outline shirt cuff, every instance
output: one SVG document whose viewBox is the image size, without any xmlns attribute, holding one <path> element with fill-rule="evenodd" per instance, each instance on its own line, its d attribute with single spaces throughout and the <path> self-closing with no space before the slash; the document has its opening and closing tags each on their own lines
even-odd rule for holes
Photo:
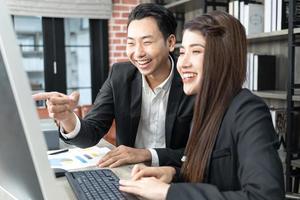
<svg viewBox="0 0 300 200">
<path fill-rule="evenodd" d="M 80 130 L 81 126 L 81 123 L 77 115 L 74 112 L 74 114 L 76 118 L 76 124 L 74 130 L 71 132 L 66 134 L 65 135 L 64 130 L 62 126 L 60 126 L 59 131 L 60 129 L 60 134 L 66 139 L 71 139 L 75 138 L 78 134 Z"/>
<path fill-rule="evenodd" d="M 147 149 L 150 151 L 152 159 L 151 162 L 151 166 L 159 166 L 159 160 L 158 155 L 156 151 L 157 150 L 151 149 Z"/>
</svg>

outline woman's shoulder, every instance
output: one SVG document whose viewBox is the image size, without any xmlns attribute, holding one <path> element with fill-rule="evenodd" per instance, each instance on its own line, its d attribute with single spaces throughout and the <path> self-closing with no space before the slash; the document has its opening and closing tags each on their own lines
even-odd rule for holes
<svg viewBox="0 0 300 200">
<path fill-rule="evenodd" d="M 244 88 L 245 89 L 241 89 L 238 94 L 234 97 L 229 107 L 229 109 L 232 109 L 236 111 L 240 110 L 244 110 L 258 108 L 262 108 L 268 110 L 268 107 L 264 101 L 259 97 L 254 94 L 249 90 Z"/>
<path fill-rule="evenodd" d="M 223 121 L 226 124 L 232 124 L 233 121 L 234 126 L 242 126 L 246 124 L 252 124 L 258 120 L 264 121 L 264 119 L 269 118 L 271 120 L 270 116 L 270 112 L 268 107 L 264 101 L 259 97 L 257 96 L 247 89 L 242 89 L 233 99 L 227 110 L 225 115 Z"/>
<path fill-rule="evenodd" d="M 242 89 L 233 99 L 224 116 L 220 130 L 225 133 L 231 133 L 231 138 L 235 141 L 246 141 L 250 138 L 260 137 L 264 137 L 265 141 L 272 142 L 276 141 L 275 134 L 270 113 L 269 108 L 261 98 L 255 95 L 247 89 Z M 226 134 L 220 134 L 227 138 Z M 248 138 L 245 140 L 241 140 L 241 138 Z"/>
</svg>

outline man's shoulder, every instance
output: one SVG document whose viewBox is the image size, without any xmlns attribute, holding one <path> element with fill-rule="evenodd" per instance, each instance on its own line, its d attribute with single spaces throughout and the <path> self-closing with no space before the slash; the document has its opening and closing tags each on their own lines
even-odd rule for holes
<svg viewBox="0 0 300 200">
<path fill-rule="evenodd" d="M 118 72 L 123 73 L 127 72 L 136 71 L 136 67 L 130 62 L 129 61 L 127 62 L 122 62 L 114 63 L 112 66 L 113 73 L 114 72 Z"/>
<path fill-rule="evenodd" d="M 125 82 L 127 82 L 134 79 L 139 72 L 138 71 L 136 67 L 130 62 L 120 62 L 113 64 L 113 65 L 111 69 L 111 79 L 112 81 L 117 83 L 118 84 Z"/>
</svg>

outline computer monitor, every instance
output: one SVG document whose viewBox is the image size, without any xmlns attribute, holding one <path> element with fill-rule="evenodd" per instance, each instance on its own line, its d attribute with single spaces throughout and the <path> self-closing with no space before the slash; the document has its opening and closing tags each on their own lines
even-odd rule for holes
<svg viewBox="0 0 300 200">
<path fill-rule="evenodd" d="M 58 184 L 55 179 L 47 158 L 46 145 L 41 130 L 37 114 L 35 109 L 34 102 L 31 96 L 31 92 L 28 80 L 22 64 L 20 49 L 17 45 L 15 34 L 13 30 L 11 19 L 6 6 L 5 1 L 0 0 L 0 93 L 0 190 L 5 191 L 14 199 L 66 199 L 66 194 L 63 188 L 58 187 Z"/>
</svg>

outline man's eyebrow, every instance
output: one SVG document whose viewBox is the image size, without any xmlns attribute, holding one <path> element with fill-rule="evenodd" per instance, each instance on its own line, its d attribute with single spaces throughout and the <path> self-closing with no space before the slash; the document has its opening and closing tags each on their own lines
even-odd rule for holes
<svg viewBox="0 0 300 200">
<path fill-rule="evenodd" d="M 144 39 L 153 38 L 153 36 L 149 35 L 145 35 L 147 36 L 143 36 L 142 39 Z"/>
<path fill-rule="evenodd" d="M 146 39 L 153 38 L 153 36 L 149 35 L 145 35 L 147 36 L 143 36 L 142 39 Z M 128 40 L 133 40 L 135 39 L 131 37 L 127 37 Z"/>
</svg>

